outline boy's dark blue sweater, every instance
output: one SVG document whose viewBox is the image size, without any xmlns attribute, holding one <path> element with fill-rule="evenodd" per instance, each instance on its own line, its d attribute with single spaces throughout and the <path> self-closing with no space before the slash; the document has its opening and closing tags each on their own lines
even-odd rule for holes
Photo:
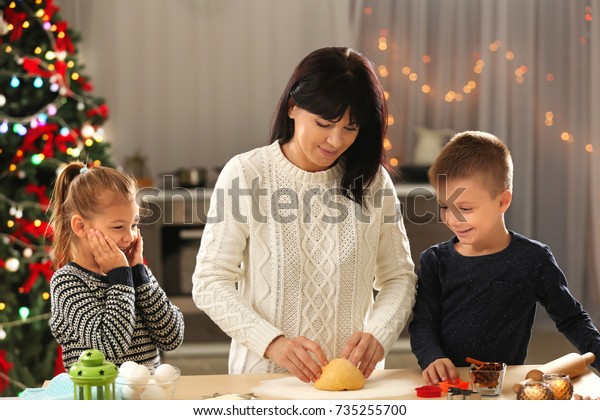
<svg viewBox="0 0 600 420">
<path fill-rule="evenodd" d="M 500 252 L 486 256 L 466 257 L 459 254 L 454 248 L 457 238 L 434 246 L 423 252 L 420 259 L 417 299 L 409 328 L 411 347 L 422 369 L 438 358 L 448 357 L 457 366 L 467 366 L 466 356 L 486 361 L 500 361 L 511 365 L 524 364 L 531 335 L 537 302 L 543 305 L 560 332 L 582 353 L 593 352 L 596 356 L 595 368 L 600 370 L 600 335 L 587 313 L 569 291 L 565 277 L 556 262 L 548 246 L 511 231 L 512 238 L 509 246 Z"/>
</svg>

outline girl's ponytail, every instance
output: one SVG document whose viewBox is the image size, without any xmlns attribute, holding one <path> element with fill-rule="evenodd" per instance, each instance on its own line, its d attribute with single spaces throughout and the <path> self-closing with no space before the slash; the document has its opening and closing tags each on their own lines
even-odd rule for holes
<svg viewBox="0 0 600 420">
<path fill-rule="evenodd" d="M 69 190 L 73 180 L 87 168 L 85 164 L 81 162 L 73 162 L 66 165 L 55 180 L 52 197 L 48 211 L 50 213 L 49 224 L 52 230 L 52 248 L 51 257 L 55 268 L 59 268 L 68 262 L 71 258 L 70 247 L 73 237 L 73 232 L 70 225 L 73 214 L 70 207 L 67 202 Z"/>
</svg>

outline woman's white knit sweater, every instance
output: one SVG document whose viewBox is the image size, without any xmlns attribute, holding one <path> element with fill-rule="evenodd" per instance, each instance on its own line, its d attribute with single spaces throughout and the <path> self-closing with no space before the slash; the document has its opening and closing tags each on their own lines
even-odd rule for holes
<svg viewBox="0 0 600 420">
<path fill-rule="evenodd" d="M 416 276 L 394 186 L 387 172 L 382 167 L 369 187 L 362 207 L 340 194 L 340 182 L 343 169 L 340 164 L 323 172 L 306 172 L 293 165 L 282 153 L 279 142 L 234 157 L 224 167 L 215 186 L 193 277 L 193 300 L 232 340 L 229 364 L 229 373 L 260 373 L 285 371 L 271 361 L 263 358 L 264 352 L 273 339 L 283 334 L 287 337 L 305 336 L 321 345 L 329 359 L 339 357 L 349 337 L 356 331 L 371 332 L 387 352 L 396 340 L 412 311 L 416 290 Z"/>
</svg>

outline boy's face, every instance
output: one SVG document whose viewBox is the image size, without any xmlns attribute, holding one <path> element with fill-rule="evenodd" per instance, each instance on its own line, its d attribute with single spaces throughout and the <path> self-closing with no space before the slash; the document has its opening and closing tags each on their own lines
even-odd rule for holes
<svg viewBox="0 0 600 420">
<path fill-rule="evenodd" d="M 461 246 L 471 247 L 473 251 L 484 250 L 495 247 L 495 243 L 507 233 L 504 223 L 504 213 L 508 208 L 512 197 L 510 192 L 506 190 L 495 197 L 491 196 L 490 189 L 486 187 L 482 178 L 477 176 L 467 177 L 467 178 L 442 180 L 435 186 L 437 199 L 440 207 L 440 216 L 442 220 L 454 233 L 460 241 Z"/>
</svg>

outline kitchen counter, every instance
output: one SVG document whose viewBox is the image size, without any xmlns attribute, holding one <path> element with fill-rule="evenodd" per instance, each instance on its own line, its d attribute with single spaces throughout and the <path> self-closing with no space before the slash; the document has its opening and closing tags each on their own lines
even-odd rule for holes
<svg viewBox="0 0 600 420">
<path fill-rule="evenodd" d="M 305 384 L 290 374 L 259 374 L 182 376 L 175 392 L 175 400 L 198 400 L 216 393 L 223 394 L 254 394 L 257 398 L 270 400 L 287 399 L 309 400 L 322 399 L 333 400 L 354 399 L 412 400 L 417 399 L 415 388 L 423 385 L 420 369 L 386 369 L 373 372 L 362 390 L 333 392 L 315 390 L 311 384 Z M 516 395 L 512 389 L 514 384 L 523 380 L 527 372 L 539 365 L 523 365 L 521 366 L 509 366 L 506 372 L 502 394 L 497 397 L 484 397 L 485 400 L 516 400 Z M 590 370 L 573 379 L 575 393 L 583 396 L 600 397 L 600 377 Z M 468 368 L 459 368 L 461 380 L 469 380 Z M 442 397 L 436 399 L 447 399 L 447 394 L 442 393 Z"/>
</svg>

